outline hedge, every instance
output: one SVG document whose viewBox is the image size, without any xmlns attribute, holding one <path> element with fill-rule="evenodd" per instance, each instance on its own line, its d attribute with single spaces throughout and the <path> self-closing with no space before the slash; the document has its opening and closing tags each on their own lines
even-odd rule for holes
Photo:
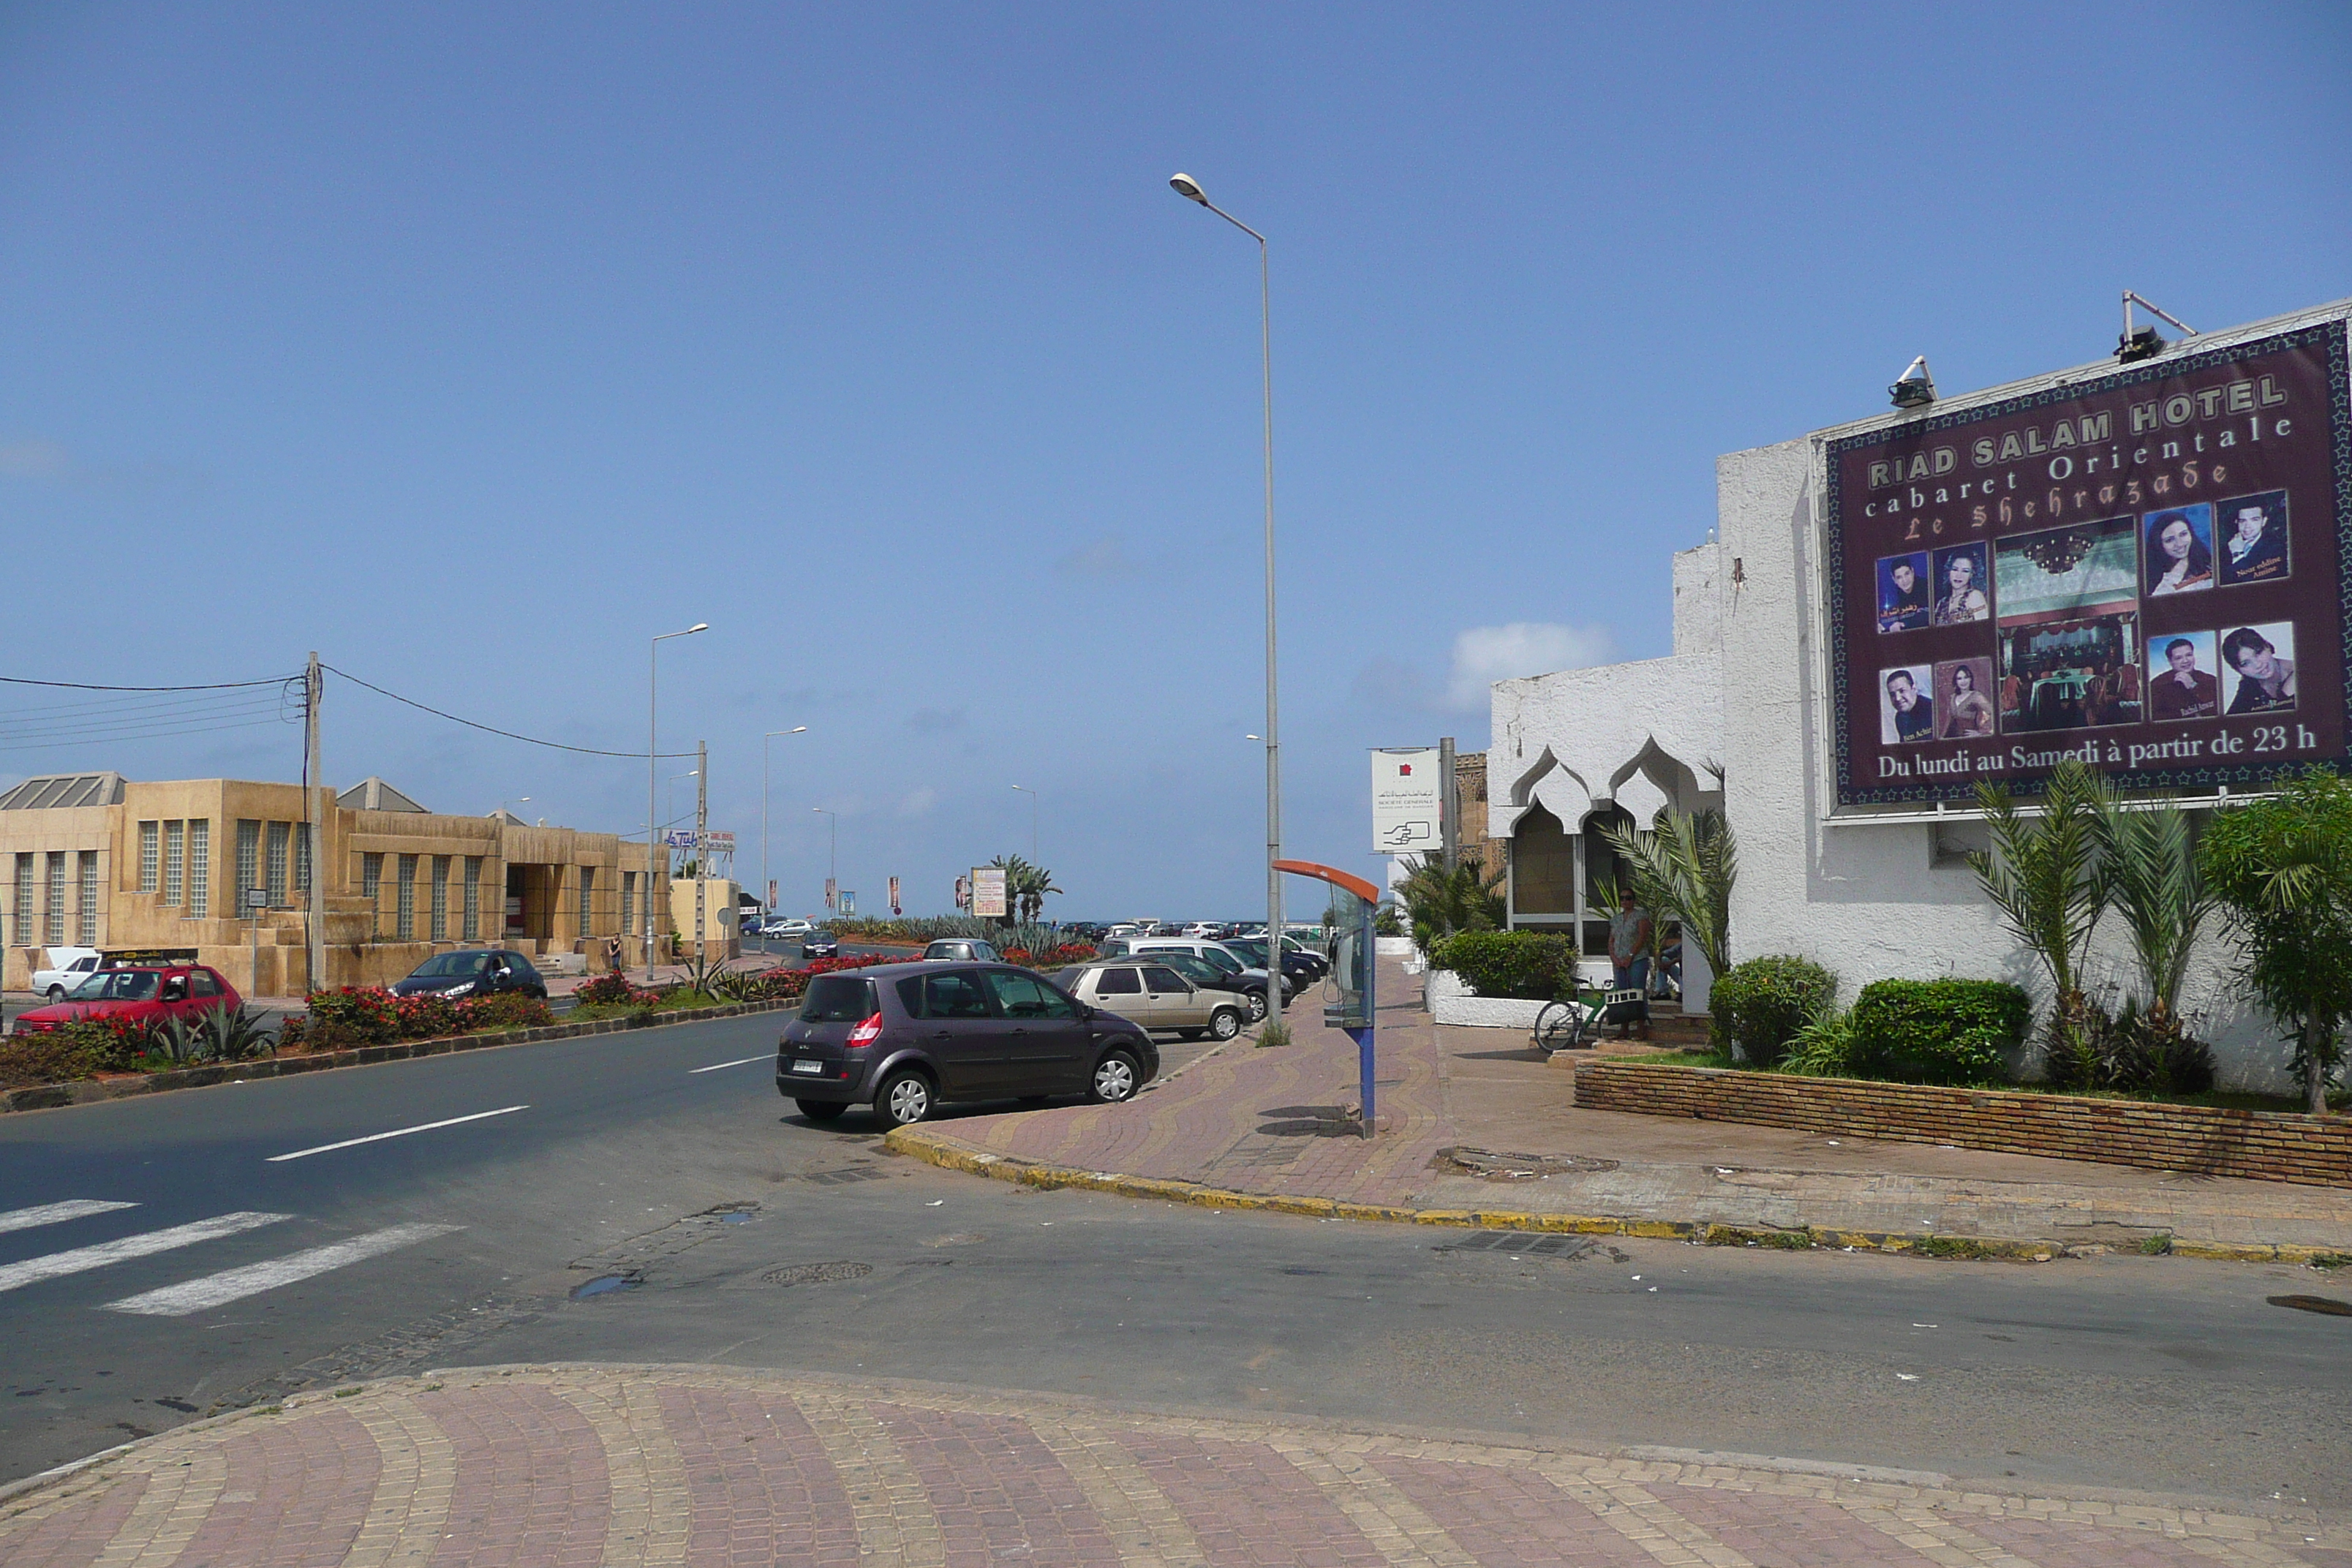
<svg viewBox="0 0 2352 1568">
<path fill-rule="evenodd" d="M 1460 976 L 1478 996 L 1548 1001 L 1570 992 L 1575 984 L 1577 955 L 1573 942 L 1567 937 L 1539 931 L 1467 931 L 1439 941 L 1432 950 L 1432 963 Z"/>
<path fill-rule="evenodd" d="M 1881 980 L 1864 987 L 1851 1013 L 1855 1046 L 1854 1068 L 1864 1076 L 1927 1084 L 1968 1085 L 2007 1081 L 2009 1055 L 2021 1044 L 2032 1017 L 2032 1005 L 2023 989 L 1995 981 L 1945 979 L 1930 981 Z"/>
<path fill-rule="evenodd" d="M 1777 1065 L 1800 1029 L 1831 1006 L 1837 992 L 1837 976 L 1816 963 L 1791 954 L 1759 957 L 1737 964 L 1712 984 L 1708 1003 L 1717 1040 L 1735 1044 L 1748 1063 L 1764 1068 Z"/>
</svg>

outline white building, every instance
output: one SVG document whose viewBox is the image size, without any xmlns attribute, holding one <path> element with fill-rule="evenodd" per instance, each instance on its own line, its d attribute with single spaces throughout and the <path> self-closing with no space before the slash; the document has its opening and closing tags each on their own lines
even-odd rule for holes
<svg viewBox="0 0 2352 1568">
<path fill-rule="evenodd" d="M 2082 463 L 2026 440 L 2016 461 L 1989 439 L 1975 452 L 1964 428 L 2106 395 L 2123 411 L 2093 461 L 2141 477 L 2220 466 L 2243 471 L 2194 493 L 2215 500 L 2268 472 L 2258 460 L 2206 443 L 2296 438 L 2314 447 L 2322 478 L 2294 489 L 2295 632 L 2304 689 L 2286 762 L 2347 754 L 2340 540 L 2352 539 L 2352 421 L 2343 366 L 2348 300 L 2172 344 L 2155 359 L 2121 368 L 2111 359 L 1720 458 L 1716 537 L 1675 557 L 1672 656 L 1496 683 L 1488 757 L 1489 837 L 1508 841 L 1512 925 L 1581 931 L 1595 971 L 1605 971 L 1605 927 L 1591 913 L 1591 887 L 1608 858 L 1592 826 L 1619 812 L 1646 826 L 1660 809 L 1725 808 L 1742 855 L 1731 926 L 1733 958 L 1796 952 L 1839 974 L 1844 1000 L 1878 977 L 2012 979 L 2047 1001 L 2033 963 L 2003 929 L 1963 858 L 1987 836 L 1966 794 L 1973 776 L 2094 741 L 2117 772 L 2131 738 L 2177 737 L 2183 755 L 2251 722 L 2217 714 L 2196 724 L 2140 723 L 2147 641 L 2189 614 L 2211 627 L 2279 615 L 2287 585 L 2216 583 L 2217 592 L 2065 613 L 2104 616 L 2136 650 L 2130 676 L 2104 671 L 2105 727 L 2013 740 L 2015 731 L 2048 727 L 2046 710 L 1999 708 L 2000 735 L 1897 748 L 1895 717 L 1878 700 L 1883 665 L 1939 649 L 1937 679 L 1981 637 L 1999 671 L 2027 657 L 2011 623 L 1911 629 L 1919 651 L 1889 652 L 1906 638 L 1855 635 L 1855 606 L 1868 618 L 1871 584 L 1850 568 L 1895 526 L 1895 506 L 1924 509 L 1903 525 L 2008 556 L 2053 518 L 2188 501 L 2188 489 L 2146 497 L 2133 477 L 2081 489 Z M 2227 982 L 2228 953 L 2210 938 L 2184 1000 L 2216 1048 L 2224 1085 L 2288 1090 L 2287 1048 Z M 2280 391 L 2265 381 L 2222 386 L 2256 344 L 2293 331 L 2330 379 Z M 1866 492 L 1838 464 L 1843 448 L 1894 436 L 1923 479 Z M 2211 806 L 2262 782 L 2247 757 L 2225 767 L 2187 766 L 2162 776 L 2171 794 Z M 2102 924 L 2094 980 L 2129 984 L 2118 921 Z M 1970 531 L 1968 489 L 1993 501 L 1997 477 L 2023 464 L 2032 476 L 1999 490 L 2002 516 Z M 1845 508 L 1847 572 L 1832 555 L 1832 510 Z M 1707 979 L 1686 954 L 1685 996 L 1703 1006 Z M 1839 704 L 1841 642 L 1851 643 L 1851 701 Z M 2215 383 L 2207 411 L 2187 374 Z M 2100 500 L 2122 483 L 2142 505 Z M 2187 398 L 2183 420 L 2162 423 Z"/>
</svg>

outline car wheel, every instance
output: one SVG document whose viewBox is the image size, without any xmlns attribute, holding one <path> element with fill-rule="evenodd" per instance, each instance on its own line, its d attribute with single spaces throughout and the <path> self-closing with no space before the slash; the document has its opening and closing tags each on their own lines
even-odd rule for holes
<svg viewBox="0 0 2352 1568">
<path fill-rule="evenodd" d="M 934 1092 L 929 1079 L 920 1073 L 909 1069 L 894 1073 L 883 1084 L 877 1092 L 874 1102 L 875 1112 L 885 1123 L 894 1128 L 912 1125 L 927 1119 L 934 1107 Z"/>
<path fill-rule="evenodd" d="M 1209 1033 L 1219 1041 L 1233 1039 L 1239 1032 L 1242 1026 L 1241 1015 L 1236 1009 L 1220 1008 L 1213 1014 Z"/>
<path fill-rule="evenodd" d="M 802 1114 L 813 1122 L 828 1123 L 839 1119 L 848 1110 L 845 1102 L 796 1100 L 794 1103 Z"/>
<path fill-rule="evenodd" d="M 1266 1002 L 1264 991 L 1247 993 L 1248 1021 L 1253 1024 L 1263 1021 L 1266 1014 Z"/>
<path fill-rule="evenodd" d="M 66 993 L 61 986 L 53 985 L 47 991 L 47 1001 L 53 1005 L 59 1003 L 64 999 Z"/>
<path fill-rule="evenodd" d="M 1113 1049 L 1106 1053 L 1097 1063 L 1089 1082 L 1088 1099 L 1097 1103 L 1118 1103 L 1132 1099 L 1139 1086 L 1140 1072 L 1135 1058 L 1126 1049 Z"/>
</svg>

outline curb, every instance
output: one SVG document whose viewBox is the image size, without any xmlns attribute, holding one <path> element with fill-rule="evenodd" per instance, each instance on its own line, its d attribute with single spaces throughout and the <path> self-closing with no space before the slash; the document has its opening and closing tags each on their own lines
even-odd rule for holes
<svg viewBox="0 0 2352 1568">
<path fill-rule="evenodd" d="M 643 1014 L 583 1022 L 383 1045 L 188 1068 L 117 1079 L 89 1079 L 0 1091 L 0 1114 L 66 1108 L 231 1082 L 264 1080 L 311 1072 L 482 1049 L 538 1043 L 719 1019 L 798 1007 L 796 999 Z"/>
<path fill-rule="evenodd" d="M 982 1152 L 919 1128 L 901 1126 L 884 1137 L 885 1148 L 939 1167 L 1045 1189 L 1074 1188 L 1212 1208 L 1433 1226 L 1683 1240 L 1700 1245 L 1798 1250 L 1830 1248 L 1901 1253 L 1939 1258 L 2046 1262 L 2061 1257 L 2089 1256 L 2116 1250 L 2105 1246 L 1943 1234 L 1861 1231 L 1816 1226 L 1790 1229 L 1753 1228 L 1707 1222 L 1496 1209 L 1431 1209 L 1354 1203 L 1321 1197 L 1239 1192 L 1180 1179 L 1086 1171 Z M 2286 1244 L 2235 1244 L 2168 1240 L 2167 1255 L 2223 1261 L 2311 1264 L 2344 1257 L 2325 1248 Z"/>
</svg>

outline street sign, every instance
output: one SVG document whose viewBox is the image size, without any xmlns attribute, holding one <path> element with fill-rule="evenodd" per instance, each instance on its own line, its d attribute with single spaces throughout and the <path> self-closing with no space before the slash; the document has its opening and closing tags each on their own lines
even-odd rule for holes
<svg viewBox="0 0 2352 1568">
<path fill-rule="evenodd" d="M 974 867 L 971 872 L 973 904 L 972 914 L 983 918 L 1005 919 L 1008 911 L 1007 903 L 1006 872 L 1003 868 Z"/>
<path fill-rule="evenodd" d="M 249 910 L 257 910 L 268 908 L 271 903 L 268 888 L 246 888 L 243 900 L 245 907 Z"/>
<path fill-rule="evenodd" d="M 732 854 L 736 848 L 736 835 L 731 831 L 714 831 L 704 834 L 705 847 L 714 853 Z"/>
<path fill-rule="evenodd" d="M 1389 748 L 1371 752 L 1373 852 L 1383 854 L 1434 854 L 1443 847 L 1443 782 L 1440 776 L 1440 752 L 1435 748 Z"/>
</svg>

